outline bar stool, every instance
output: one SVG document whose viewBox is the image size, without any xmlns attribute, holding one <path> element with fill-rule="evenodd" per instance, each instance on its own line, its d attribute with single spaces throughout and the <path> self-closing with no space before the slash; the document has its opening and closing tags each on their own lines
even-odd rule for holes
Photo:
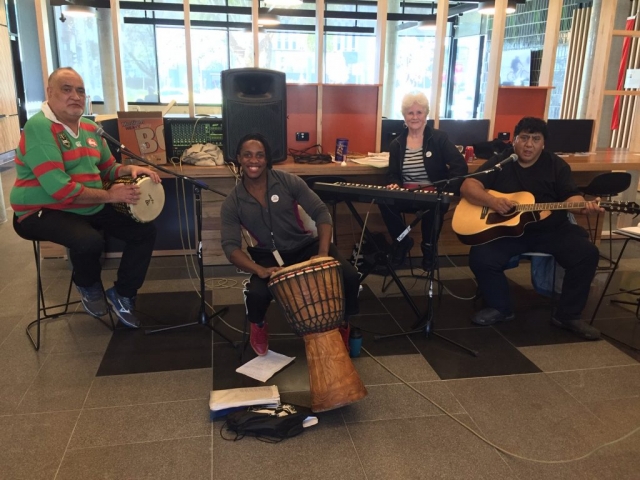
<svg viewBox="0 0 640 480">
<path fill-rule="evenodd" d="M 530 251 L 515 256 L 511 258 L 505 270 L 513 269 L 519 266 L 520 260 L 529 260 L 531 263 L 531 281 L 534 288 L 539 294 L 549 297 L 553 314 L 553 307 L 555 307 L 555 301 L 561 292 L 556 291 L 556 284 L 558 280 L 558 265 L 553 255 L 546 253 Z M 547 268 L 543 269 L 542 273 L 533 271 L 537 262 L 538 267 L 544 266 L 547 261 L 552 263 L 551 271 Z M 478 286 L 473 301 L 474 306 L 482 299 L 482 295 Z M 560 268 L 563 276 L 564 271 Z"/>
<path fill-rule="evenodd" d="M 66 302 L 51 306 L 46 305 L 44 294 L 44 290 L 42 286 L 41 269 L 40 241 L 32 241 L 36 266 L 37 278 L 37 318 L 26 327 L 26 333 L 37 352 L 40 348 L 41 344 L 41 322 L 44 320 L 53 319 L 67 314 L 71 305 L 81 303 L 81 300 L 70 301 L 71 291 L 73 283 L 73 271 L 71 274 L 67 291 Z M 110 324 L 101 318 L 95 317 L 112 331 L 116 330 L 112 315 L 111 309 L 108 310 Z M 31 330 L 35 325 L 36 331 L 35 337 L 32 335 Z M 50 313 L 54 309 L 59 309 L 54 313 Z"/>
<path fill-rule="evenodd" d="M 631 174 L 627 172 L 608 172 L 596 176 L 588 185 L 579 187 L 583 194 L 608 200 L 617 195 L 627 190 L 631 183 Z M 595 231 L 599 222 L 600 212 L 596 214 L 596 220 L 594 228 L 591 228 L 589 216 L 587 216 L 587 224 L 589 233 L 592 243 L 596 243 L 597 232 Z M 609 268 L 613 267 L 612 240 L 611 234 L 609 237 L 609 257 L 601 256 L 609 261 Z M 612 223 L 612 213 L 610 209 L 609 213 L 609 227 L 611 232 L 613 230 Z"/>
</svg>

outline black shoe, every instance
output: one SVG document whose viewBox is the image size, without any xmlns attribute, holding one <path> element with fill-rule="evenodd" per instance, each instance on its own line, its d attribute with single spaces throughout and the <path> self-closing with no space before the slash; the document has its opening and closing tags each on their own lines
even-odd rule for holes
<svg viewBox="0 0 640 480">
<path fill-rule="evenodd" d="M 507 314 L 502 313 L 496 309 L 492 308 L 486 308 L 481 310 L 474 315 L 471 320 L 474 324 L 485 326 L 492 325 L 497 323 L 511 321 L 515 319 L 515 314 L 511 313 Z"/>
<path fill-rule="evenodd" d="M 120 321 L 127 327 L 136 329 L 140 327 L 140 321 L 135 315 L 134 311 L 135 309 L 135 297 L 126 297 L 119 295 L 114 286 L 106 291 L 107 298 L 112 307 L 113 311 Z"/>
<path fill-rule="evenodd" d="M 405 237 L 402 241 L 391 254 L 390 262 L 393 267 L 398 267 L 403 265 L 406 258 L 409 253 L 414 245 L 414 240 L 410 237 Z"/>
<path fill-rule="evenodd" d="M 96 317 L 102 317 L 108 313 L 108 307 L 105 298 L 102 285 L 99 281 L 90 287 L 81 287 L 76 285 L 76 287 L 81 296 L 81 302 L 86 312 L 90 315 Z"/>
<path fill-rule="evenodd" d="M 579 319 L 569 320 L 560 320 L 552 316 L 551 324 L 557 327 L 570 331 L 587 340 L 598 340 L 601 338 L 599 330 L 583 321 Z"/>
</svg>

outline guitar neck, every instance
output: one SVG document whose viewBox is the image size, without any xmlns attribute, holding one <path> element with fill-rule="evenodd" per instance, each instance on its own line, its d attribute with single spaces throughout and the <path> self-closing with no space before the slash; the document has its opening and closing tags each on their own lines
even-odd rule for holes
<svg viewBox="0 0 640 480">
<path fill-rule="evenodd" d="M 539 211 L 562 210 L 567 210 L 580 209 L 585 208 L 588 203 L 592 203 L 594 202 L 580 201 L 578 202 L 558 202 L 546 203 L 524 204 L 520 204 L 515 207 L 516 211 Z"/>
</svg>

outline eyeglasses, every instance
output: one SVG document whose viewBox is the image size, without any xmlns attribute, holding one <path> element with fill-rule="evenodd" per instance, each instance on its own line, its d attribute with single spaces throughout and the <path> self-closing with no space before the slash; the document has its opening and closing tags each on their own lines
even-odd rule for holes
<svg viewBox="0 0 640 480">
<path fill-rule="evenodd" d="M 518 137 L 516 138 L 523 143 L 527 143 L 531 140 L 534 144 L 540 143 L 545 138 L 541 135 L 533 135 L 524 134 L 516 136 Z"/>
</svg>

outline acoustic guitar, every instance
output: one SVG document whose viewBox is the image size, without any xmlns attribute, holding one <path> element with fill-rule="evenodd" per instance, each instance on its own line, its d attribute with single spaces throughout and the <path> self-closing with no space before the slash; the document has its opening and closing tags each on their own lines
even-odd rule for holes
<svg viewBox="0 0 640 480">
<path fill-rule="evenodd" d="M 516 203 L 511 212 L 505 215 L 501 215 L 488 207 L 474 205 L 462 198 L 455 210 L 452 221 L 452 227 L 462 243 L 473 246 L 488 243 L 496 239 L 506 237 L 517 237 L 522 235 L 527 224 L 537 221 L 542 221 L 550 215 L 552 210 L 564 210 L 584 208 L 588 202 L 584 201 L 578 202 L 535 203 L 534 195 L 528 192 L 518 192 L 509 194 L 488 190 L 491 195 L 506 198 Z M 636 202 L 614 202 L 600 201 L 598 205 L 607 211 L 639 215 L 640 207 Z"/>
</svg>

